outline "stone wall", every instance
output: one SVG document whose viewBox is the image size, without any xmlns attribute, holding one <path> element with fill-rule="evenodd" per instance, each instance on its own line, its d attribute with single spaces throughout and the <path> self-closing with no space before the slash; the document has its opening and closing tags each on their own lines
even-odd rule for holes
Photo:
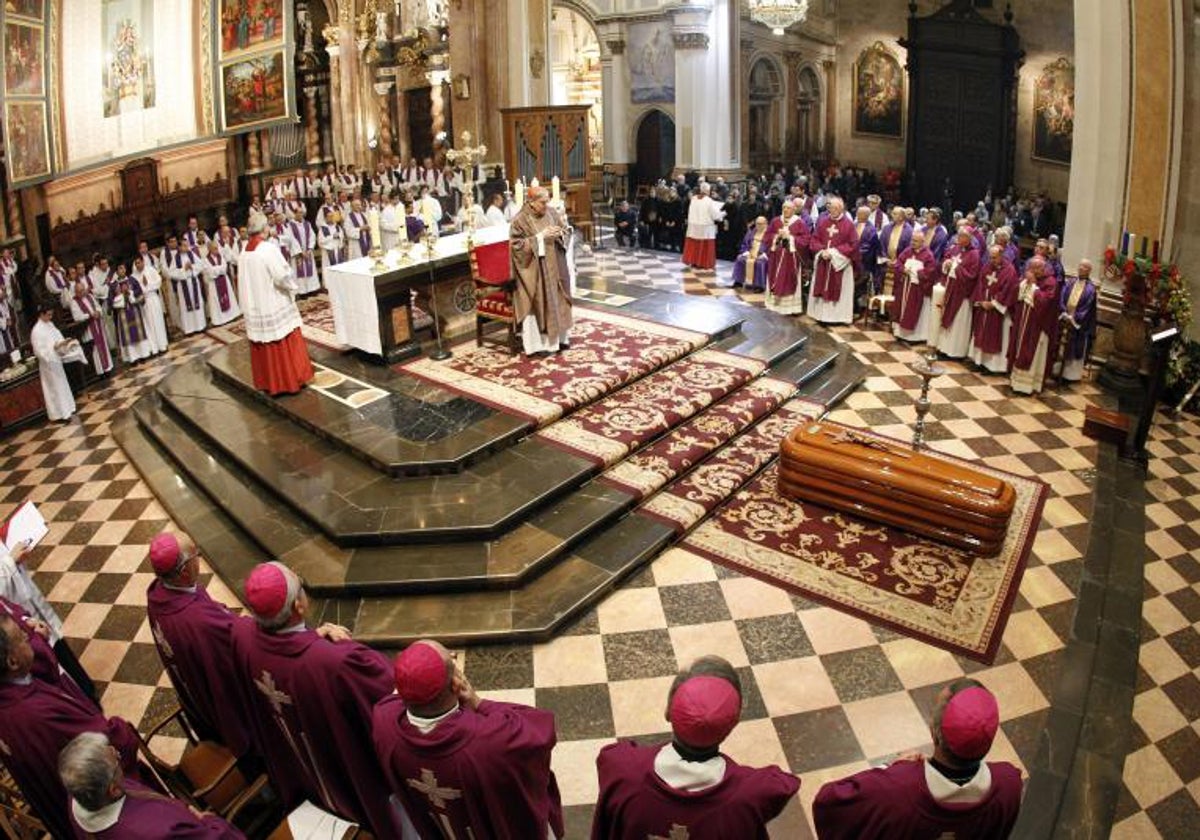
<svg viewBox="0 0 1200 840">
<path fill-rule="evenodd" d="M 896 41 L 907 33 L 908 0 L 877 0 L 870 3 L 846 2 L 838 4 L 837 97 L 837 154 L 840 161 L 879 169 L 888 166 L 903 167 L 906 137 L 895 140 L 855 134 L 852 128 L 853 66 L 861 50 L 880 40 L 896 54 L 903 65 L 907 53 Z M 1014 25 L 1026 54 L 1020 74 L 1015 174 L 1017 187 L 1024 190 L 1043 190 L 1056 199 L 1066 200 L 1069 176 L 1069 167 L 1032 160 L 1032 113 L 1034 83 L 1041 70 L 1060 56 L 1072 57 L 1074 40 L 1073 3 L 1068 0 L 1013 0 Z M 917 16 L 928 15 L 944 5 L 944 0 L 919 0 Z M 997 9 L 981 13 L 1000 22 L 1003 3 L 996 3 Z"/>
<path fill-rule="evenodd" d="M 1193 321 L 1188 333 L 1192 340 L 1200 341 L 1200 138 L 1200 76 L 1200 0 L 1194 0 L 1186 10 L 1191 16 L 1190 20 L 1185 17 L 1184 36 L 1184 58 L 1182 65 L 1186 67 L 1184 82 L 1184 109 L 1183 142 L 1181 152 L 1179 189 L 1171 256 L 1179 266 L 1190 287 L 1193 304 Z"/>
</svg>

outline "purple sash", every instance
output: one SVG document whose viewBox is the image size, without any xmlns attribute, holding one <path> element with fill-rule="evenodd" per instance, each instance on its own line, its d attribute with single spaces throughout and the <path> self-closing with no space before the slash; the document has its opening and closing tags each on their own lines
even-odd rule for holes
<svg viewBox="0 0 1200 840">
<path fill-rule="evenodd" d="M 66 289 L 67 285 L 65 278 L 65 273 L 60 270 L 49 269 L 48 273 L 53 279 L 60 292 Z"/>
<path fill-rule="evenodd" d="M 222 312 L 227 311 L 229 307 L 228 281 L 225 273 L 222 273 L 214 279 L 214 285 L 216 290 L 219 307 Z M 221 258 L 218 256 L 214 261 L 214 257 L 210 255 L 207 259 L 211 265 L 215 266 L 220 264 Z"/>
<path fill-rule="evenodd" d="M 359 233 L 358 237 L 362 254 L 365 255 L 370 251 L 370 242 L 369 229 L 367 228 L 365 215 L 361 213 L 351 213 L 351 218 L 358 229 Z"/>
<path fill-rule="evenodd" d="M 200 290 L 193 273 L 190 282 L 171 277 L 173 288 L 178 292 L 182 283 L 182 291 L 185 303 L 185 309 L 189 312 L 195 311 L 199 306 Z M 173 258 L 175 267 L 181 269 L 183 252 L 176 251 Z M 193 298 L 193 285 L 195 293 L 195 298 Z"/>
<path fill-rule="evenodd" d="M 108 369 L 111 365 L 111 360 L 102 322 L 100 317 L 91 317 L 88 322 L 88 329 L 91 334 L 94 352 L 100 353 L 101 369 Z M 94 298 L 90 295 L 80 296 L 76 295 L 75 299 L 81 309 L 90 316 L 99 316 L 99 310 Z"/>
</svg>

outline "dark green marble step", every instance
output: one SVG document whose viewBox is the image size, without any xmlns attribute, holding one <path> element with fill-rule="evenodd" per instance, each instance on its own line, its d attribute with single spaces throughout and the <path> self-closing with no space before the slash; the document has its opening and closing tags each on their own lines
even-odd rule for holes
<svg viewBox="0 0 1200 840">
<path fill-rule="evenodd" d="M 830 410 L 863 382 L 867 372 L 867 367 L 855 357 L 847 346 L 842 344 L 835 359 L 801 384 L 799 388 L 799 395 L 824 405 L 826 410 Z"/>
<path fill-rule="evenodd" d="M 792 353 L 774 365 L 770 371 L 771 375 L 794 382 L 799 389 L 838 362 L 841 347 L 824 333 L 815 332 L 810 335 L 800 352 Z"/>
<path fill-rule="evenodd" d="M 205 447 L 239 467 L 294 508 L 335 543 L 342 546 L 483 539 L 500 535 L 533 511 L 579 486 L 595 470 L 591 463 L 529 438 L 458 474 L 394 479 L 254 402 L 248 402 L 211 381 L 210 371 L 203 361 L 195 361 L 178 368 L 158 385 L 157 392 L 173 416 L 203 440 Z"/>
<path fill-rule="evenodd" d="M 357 639 L 379 647 L 397 647 L 426 636 L 451 644 L 491 642 L 532 642 L 548 640 L 566 623 L 600 599 L 620 581 L 662 551 L 674 537 L 671 529 L 656 522 L 630 515 L 591 539 L 536 578 L 517 590 L 392 597 L 330 600 L 324 605 L 321 620 L 337 619 L 351 627 Z"/>
<path fill-rule="evenodd" d="M 218 349 L 207 356 L 207 362 L 223 383 L 237 388 L 250 399 L 276 411 L 317 436 L 393 476 L 414 476 L 458 472 L 509 446 L 532 431 L 533 424 L 418 379 L 398 373 L 385 366 L 365 363 L 353 355 L 334 352 L 309 344 L 309 351 L 313 361 L 387 393 L 386 397 L 355 408 L 310 387 L 294 395 L 273 398 L 254 388 L 247 342 L 240 342 Z"/>
</svg>

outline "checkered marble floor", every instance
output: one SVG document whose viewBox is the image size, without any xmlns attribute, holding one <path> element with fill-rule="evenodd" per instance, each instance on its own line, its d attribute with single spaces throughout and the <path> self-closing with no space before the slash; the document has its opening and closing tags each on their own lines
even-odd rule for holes
<svg viewBox="0 0 1200 840">
<path fill-rule="evenodd" d="M 666 690 L 675 671 L 701 653 L 720 653 L 740 668 L 747 699 L 743 722 L 725 745 L 728 753 L 745 764 L 779 763 L 802 776 L 801 805 L 786 811 L 773 832 L 779 837 L 807 837 L 809 804 L 822 783 L 908 749 L 929 746 L 928 715 L 941 684 L 966 673 L 979 678 L 999 696 L 1003 723 L 992 756 L 1022 764 L 1032 760 L 1069 628 L 1087 537 L 1095 446 L 1080 434 L 1084 407 L 1100 393 L 1089 382 L 1034 398 L 1013 398 L 1002 378 L 981 376 L 951 362 L 946 375 L 934 381 L 928 437 L 938 449 L 1047 481 L 1053 489 L 996 662 L 986 667 L 705 562 L 664 557 L 647 566 L 549 645 L 470 648 L 462 659 L 472 683 L 488 696 L 537 704 L 557 712 L 559 743 L 554 756 L 572 838 L 585 837 L 597 791 L 594 761 L 598 749 L 615 737 L 662 737 Z M 29 428 L 0 442 L 0 517 L 28 498 L 38 502 L 52 526 L 49 535 L 29 558 L 36 580 L 65 618 L 66 634 L 102 690 L 105 709 L 148 728 L 174 701 L 145 622 L 144 591 L 151 578 L 145 555 L 151 536 L 172 523 L 108 434 L 111 419 L 174 365 L 218 345 L 201 335 L 174 344 L 168 354 L 120 373 L 81 401 L 79 415 L 67 424 Z M 1191 420 L 1161 424 L 1156 432 L 1152 490 L 1142 673 L 1135 718 L 1143 736 L 1128 763 L 1118 836 L 1182 837 L 1173 827 L 1195 819 L 1200 791 L 1200 635 L 1200 566 L 1197 562 L 1200 426 Z M 864 387 L 849 396 L 831 418 L 907 439 L 919 380 L 909 368 L 917 353 L 882 331 L 840 328 L 834 334 L 872 367 Z M 674 255 L 609 249 L 579 258 L 582 274 L 699 294 L 730 295 L 727 263 L 711 274 L 684 269 Z M 220 580 L 210 579 L 210 592 L 231 605 L 238 600 Z M 183 745 L 167 740 L 161 745 L 168 754 Z"/>
</svg>

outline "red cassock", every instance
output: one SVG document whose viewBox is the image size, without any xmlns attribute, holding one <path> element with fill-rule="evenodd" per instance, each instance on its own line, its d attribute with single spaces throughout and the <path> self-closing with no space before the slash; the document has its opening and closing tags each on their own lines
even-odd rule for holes
<svg viewBox="0 0 1200 840">
<path fill-rule="evenodd" d="M 932 251 L 926 246 L 915 252 L 910 246 L 897 257 L 897 281 L 895 287 L 895 299 L 889 304 L 889 314 L 892 321 L 904 329 L 911 330 L 916 328 L 925 299 L 929 297 L 939 275 L 939 269 Z M 908 259 L 918 259 L 924 267 L 918 271 L 917 282 L 913 283 L 904 267 Z"/>
<path fill-rule="evenodd" d="M 943 263 L 955 257 L 962 255 L 954 278 L 944 277 L 943 281 L 947 287 L 943 307 L 942 326 L 947 329 L 951 327 L 961 307 L 970 301 L 975 288 L 979 271 L 979 254 L 974 248 L 968 247 L 964 249 L 955 242 L 947 247 L 943 255 Z"/>
<path fill-rule="evenodd" d="M 827 215 L 822 215 L 811 237 L 809 247 L 814 259 L 813 296 L 832 302 L 840 301 L 843 291 L 843 278 L 840 272 L 835 271 L 830 260 L 816 259 L 817 253 L 830 247 L 852 260 L 858 258 L 858 235 L 853 222 L 845 213 L 835 222 Z"/>
<path fill-rule="evenodd" d="M 296 393 L 315 375 L 301 331 L 297 328 L 282 339 L 272 342 L 250 342 L 251 364 L 255 387 L 272 395 Z"/>
<path fill-rule="evenodd" d="M 234 624 L 252 622 L 248 618 L 237 616 L 223 605 L 214 601 L 201 586 L 189 591 L 169 588 L 156 578 L 147 590 L 147 612 L 154 641 L 187 716 L 201 739 L 217 741 L 238 756 L 245 754 L 251 744 L 246 725 L 247 713 L 229 669 L 232 653 L 232 628 Z"/>
<path fill-rule="evenodd" d="M 674 789 L 658 777 L 654 770 L 654 761 L 661 747 L 623 741 L 602 748 L 597 760 L 600 790 L 592 828 L 592 840 L 626 840 L 630 838 L 686 838 L 690 840 L 767 840 L 766 824 L 780 813 L 799 789 L 800 779 L 776 767 L 757 768 L 743 767 L 725 756 L 725 777 L 714 786 L 695 792 Z"/>
<path fill-rule="evenodd" d="M 404 702 L 394 694 L 381 701 L 373 712 L 374 748 L 392 790 L 396 793 L 421 837 L 485 840 L 544 840 L 549 827 L 559 839 L 564 833 L 562 809 L 556 779 L 550 768 L 551 753 L 556 741 L 554 715 L 546 710 L 498 701 L 481 701 L 477 710 L 463 708 L 439 722 L 434 729 L 424 734 L 408 720 Z"/>
<path fill-rule="evenodd" d="M 1048 273 L 1039 280 L 1033 298 L 1033 304 L 1028 304 L 1020 299 L 1020 285 L 1018 285 L 1017 298 L 1013 311 L 1009 348 L 1010 367 L 1027 370 L 1033 363 L 1040 337 L 1044 333 L 1049 341 L 1047 363 L 1055 350 L 1053 339 L 1059 312 L 1056 278 Z"/>
<path fill-rule="evenodd" d="M 71 695 L 83 705 L 99 712 L 100 710 L 78 685 L 60 666 L 58 658 L 51 644 L 33 629 L 27 622 L 28 615 L 22 607 L 0 596 L 0 614 L 8 614 L 24 632 L 33 650 L 34 659 L 31 671 L 31 677 L 58 688 Z"/>
<path fill-rule="evenodd" d="M 989 263 L 982 268 L 971 299 L 973 304 L 985 301 L 998 302 L 1009 314 L 1015 302 L 1019 281 L 1016 270 L 1011 263 L 1002 260 L 999 269 Z M 994 354 L 1000 352 L 1003 346 L 1004 313 L 997 310 L 976 308 L 972 329 L 973 345 L 985 353 Z"/>
<path fill-rule="evenodd" d="M 813 805 L 814 822 L 819 840 L 894 840 L 898 838 L 958 838 L 976 840 L 1001 840 L 1008 837 L 1018 815 L 1022 793 L 1022 781 L 1019 771 L 1009 763 L 989 763 L 992 781 L 990 789 L 981 801 L 968 804 L 940 803 L 930 795 L 925 779 L 924 763 L 917 761 L 899 761 L 886 768 L 866 770 L 842 780 L 826 783 L 818 793 Z"/>
<path fill-rule="evenodd" d="M 806 224 L 797 216 L 793 216 L 788 228 L 794 243 L 794 250 L 788 245 L 787 238 L 779 235 L 784 226 L 782 217 L 776 217 L 770 224 L 763 243 L 769 250 L 768 263 L 768 287 L 776 297 L 785 297 L 795 294 L 799 285 L 803 255 L 808 253 L 810 233 Z"/>
<path fill-rule="evenodd" d="M 72 823 L 78 840 L 93 838 L 100 840 L 210 840 L 244 840 L 244 833 L 215 816 L 198 817 L 181 801 L 155 793 L 135 782 L 125 781 L 126 797 L 116 823 L 109 828 L 93 832 L 84 831 L 72 817 Z"/>
<path fill-rule="evenodd" d="M 252 622 L 234 624 L 232 673 L 236 676 L 249 716 L 249 728 L 255 750 L 264 759 L 272 785 L 287 808 L 294 808 L 307 799 L 331 812 L 364 825 L 377 839 L 398 836 L 392 820 L 387 786 L 371 748 L 370 716 L 374 704 L 394 690 L 392 667 L 385 656 L 356 642 L 329 642 L 307 628 L 298 632 L 268 633 Z"/>
<path fill-rule="evenodd" d="M 67 838 L 73 836 L 68 813 L 68 795 L 60 780 L 57 770 L 58 754 L 75 737 L 84 732 L 99 732 L 106 735 L 119 754 L 123 772 L 136 778 L 137 738 L 132 726 L 121 718 L 106 718 L 89 703 L 83 703 L 72 694 L 33 678 L 26 684 L 0 681 L 0 760 L 7 769 L 38 816 L 56 838 Z"/>
</svg>

